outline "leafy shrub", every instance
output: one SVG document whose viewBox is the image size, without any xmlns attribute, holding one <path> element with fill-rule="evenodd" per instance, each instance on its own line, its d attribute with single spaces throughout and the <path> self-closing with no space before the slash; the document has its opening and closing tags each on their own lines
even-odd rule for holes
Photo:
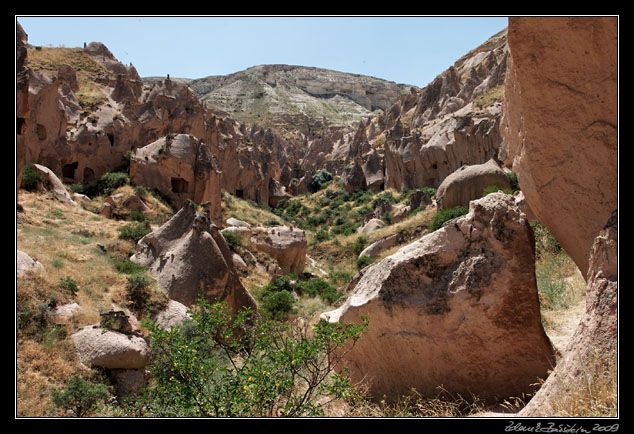
<svg viewBox="0 0 634 434">
<path fill-rule="evenodd" d="M 35 169 L 31 163 L 27 163 L 23 168 L 21 180 L 21 186 L 25 189 L 29 191 L 34 191 L 37 187 L 39 183 L 43 183 L 44 179 L 42 175 L 37 171 Z"/>
<path fill-rule="evenodd" d="M 297 285 L 303 295 L 304 294 L 313 297 L 318 296 L 329 303 L 333 303 L 339 299 L 340 295 L 337 291 L 337 288 L 321 278 L 313 278 L 306 281 L 300 281 Z"/>
<path fill-rule="evenodd" d="M 354 243 L 353 246 L 353 251 L 358 255 L 363 251 L 366 246 L 368 240 L 366 235 L 361 235 L 356 238 Z"/>
<path fill-rule="evenodd" d="M 138 210 L 131 210 L 129 215 L 131 220 L 138 222 L 147 222 L 148 220 L 147 215 L 142 212 Z"/>
<path fill-rule="evenodd" d="M 117 271 L 121 273 L 128 274 L 136 274 L 144 272 L 147 268 L 146 266 L 139 264 L 133 262 L 126 258 L 114 259 L 114 266 Z"/>
<path fill-rule="evenodd" d="M 295 300 L 292 294 L 286 290 L 266 293 L 262 298 L 261 308 L 270 315 L 274 320 L 283 321 L 287 319 L 289 314 L 294 310 Z"/>
<path fill-rule="evenodd" d="M 450 208 L 438 211 L 434 216 L 429 226 L 430 233 L 440 228 L 445 222 L 458 217 L 464 215 L 468 213 L 468 207 L 464 206 L 456 206 L 458 207 Z"/>
<path fill-rule="evenodd" d="M 51 395 L 51 400 L 55 406 L 71 412 L 77 417 L 85 417 L 95 407 L 98 402 L 107 400 L 110 395 L 107 387 L 103 384 L 95 384 L 85 380 L 76 375 L 71 378 L 69 383 L 65 389 L 61 391 L 54 390 Z"/>
<path fill-rule="evenodd" d="M 312 177 L 311 182 L 308 187 L 310 191 L 315 192 L 320 190 L 326 187 L 327 183 L 332 180 L 332 174 L 325 169 L 321 169 L 315 173 Z"/>
<path fill-rule="evenodd" d="M 293 310 L 295 305 L 295 299 L 292 293 L 294 289 L 291 280 L 290 276 L 286 275 L 278 278 L 263 287 L 260 296 L 262 310 L 276 320 L 285 320 Z"/>
<path fill-rule="evenodd" d="M 130 240 L 136 243 L 142 238 L 146 235 L 151 232 L 148 222 L 133 222 L 116 229 L 120 232 L 119 239 Z"/>
<path fill-rule="evenodd" d="M 233 251 L 237 250 L 235 249 L 242 246 L 242 237 L 238 232 L 232 231 L 224 231 L 222 234 L 226 241 L 229 247 L 232 251 Z"/>
<path fill-rule="evenodd" d="M 366 255 L 361 255 L 357 260 L 356 264 L 358 269 L 360 270 L 364 268 L 374 262 L 374 261 L 370 256 Z"/>
<path fill-rule="evenodd" d="M 269 219 L 263 223 L 265 227 L 266 226 L 279 226 L 280 224 L 280 222 L 278 220 L 274 219 Z"/>
<path fill-rule="evenodd" d="M 507 177 L 509 181 L 513 192 L 520 191 L 521 189 L 519 184 L 518 177 L 516 173 L 512 171 L 508 171 L 506 172 L 505 172 Z"/>
<path fill-rule="evenodd" d="M 255 315 L 246 308 L 232 316 L 225 303 L 211 304 L 201 298 L 191 311 L 191 321 L 185 329 L 163 330 L 154 323 L 147 324 L 154 362 L 148 366 L 155 381 L 141 393 L 136 404 L 143 417 L 280 417 L 323 416 L 324 412 L 319 400 L 325 397 L 348 398 L 356 396 L 346 373 L 337 374 L 335 370 L 343 357 L 355 344 L 367 328 L 367 320 L 362 325 L 331 323 L 321 320 L 310 328 L 295 327 Z"/>
<path fill-rule="evenodd" d="M 59 285 L 59 287 L 63 290 L 68 291 L 71 295 L 75 296 L 78 291 L 78 288 L 77 283 L 70 277 L 68 276 L 64 278 L 60 278 Z"/>
<path fill-rule="evenodd" d="M 127 278 L 126 295 L 135 309 L 140 311 L 147 306 L 151 296 L 151 291 L 150 289 L 151 281 L 142 274 L 135 274 Z"/>
<path fill-rule="evenodd" d="M 325 241 L 330 239 L 330 236 L 328 230 L 322 230 L 319 230 L 315 235 L 316 240 L 320 242 Z"/>
<path fill-rule="evenodd" d="M 128 174 L 121 172 L 110 172 L 103 175 L 100 179 L 97 184 L 98 190 L 102 192 L 107 195 L 111 194 L 114 190 L 122 186 L 129 184 L 129 179 Z"/>
</svg>

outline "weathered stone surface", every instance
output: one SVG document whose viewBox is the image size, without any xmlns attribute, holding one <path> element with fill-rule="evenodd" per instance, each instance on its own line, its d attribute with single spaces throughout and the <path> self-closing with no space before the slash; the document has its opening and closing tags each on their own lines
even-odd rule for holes
<svg viewBox="0 0 634 434">
<path fill-rule="evenodd" d="M 485 400 L 515 396 L 533 392 L 540 379 L 544 379 L 555 363 L 554 350 L 541 325 L 534 266 L 534 242 L 528 222 L 509 195 L 495 193 L 471 203 L 469 214 L 401 249 L 397 252 L 365 270 L 344 305 L 333 311 L 321 314 L 330 321 L 359 322 L 362 315 L 369 319 L 369 330 L 345 358 L 345 366 L 350 369 L 353 381 L 366 381 L 373 398 L 394 400 L 414 389 L 425 395 L 437 396 L 439 386 L 450 392 L 468 396 L 472 393 Z"/>
<path fill-rule="evenodd" d="M 374 242 L 364 249 L 359 255 L 359 257 L 364 256 L 368 256 L 372 258 L 376 258 L 381 252 L 394 247 L 399 244 L 403 241 L 401 234 L 397 233 L 380 239 Z"/>
<path fill-rule="evenodd" d="M 158 285 L 166 291 L 170 299 L 175 300 L 187 306 L 193 305 L 201 295 L 211 302 L 226 302 L 229 308 L 236 311 L 244 307 L 257 308 L 254 299 L 242 285 L 233 264 L 230 251 L 224 239 L 215 225 L 210 225 L 209 218 L 196 213 L 195 205 L 188 200 L 179 211 L 166 223 L 140 240 L 135 253 L 130 260 L 148 266 L 152 274 L 156 277 Z"/>
<path fill-rule="evenodd" d="M 81 363 L 87 366 L 94 366 L 109 369 L 136 369 L 145 367 L 150 363 L 151 355 L 150 347 L 142 337 L 111 331 L 97 326 L 87 326 L 74 333 L 71 337 L 79 356 Z"/>
<path fill-rule="evenodd" d="M 259 227 L 255 228 L 251 237 L 251 242 L 257 250 L 264 252 L 276 260 L 281 270 L 281 274 L 298 273 L 303 272 L 306 259 L 307 243 L 306 235 L 304 231 L 297 228 L 285 226 L 274 226 L 270 227 Z"/>
<path fill-rule="evenodd" d="M 16 273 L 17 277 L 21 277 L 30 272 L 35 272 L 44 271 L 44 267 L 39 261 L 32 259 L 29 255 L 22 251 L 16 249 Z"/>
<path fill-rule="evenodd" d="M 615 210 L 608 223 L 595 239 L 589 258 L 589 267 L 587 275 L 586 312 L 568 344 L 561 359 L 551 374 L 535 395 L 518 415 L 528 417 L 549 417 L 559 415 L 558 409 L 567 407 L 566 401 L 574 398 L 574 391 L 587 386 L 585 382 L 592 378 L 596 379 L 608 373 L 609 366 L 616 361 L 618 337 L 618 216 Z"/>
<path fill-rule="evenodd" d="M 372 218 L 366 222 L 363 226 L 361 226 L 357 229 L 357 233 L 362 234 L 368 233 L 386 226 L 385 222 L 377 218 Z"/>
<path fill-rule="evenodd" d="M 222 225 L 220 171 L 214 157 L 205 143 L 188 134 L 179 134 L 174 136 L 166 136 L 142 148 L 137 149 L 130 159 L 130 178 L 132 183 L 136 185 L 142 185 L 150 189 L 157 189 L 170 198 L 177 209 L 188 199 L 200 203 L 208 202 L 212 221 L 218 225 Z"/>
<path fill-rule="evenodd" d="M 444 179 L 437 191 L 436 200 L 439 209 L 445 209 L 457 206 L 468 206 L 470 201 L 482 197 L 484 189 L 490 186 L 496 186 L 500 189 L 510 189 L 510 183 L 505 173 L 495 161 L 492 159 L 483 164 L 467 166 L 463 166 Z"/>
<path fill-rule="evenodd" d="M 159 326 L 165 329 L 169 329 L 181 324 L 189 318 L 187 307 L 181 303 L 180 303 L 175 300 L 169 300 L 167 306 L 156 315 L 154 319 Z"/>
<path fill-rule="evenodd" d="M 618 205 L 618 17 L 510 17 L 508 31 L 509 57 L 501 131 L 504 137 L 505 162 L 516 172 L 527 202 L 539 221 L 546 225 L 578 266 L 584 276 L 588 270 L 588 258 L 593 242 L 612 212 Z"/>
</svg>

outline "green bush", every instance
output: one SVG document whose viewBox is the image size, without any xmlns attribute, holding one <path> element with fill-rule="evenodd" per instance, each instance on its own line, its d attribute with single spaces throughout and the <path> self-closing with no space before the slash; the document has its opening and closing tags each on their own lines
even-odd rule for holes
<svg viewBox="0 0 634 434">
<path fill-rule="evenodd" d="M 121 273 L 128 274 L 138 274 L 144 272 L 147 268 L 146 266 L 139 264 L 133 262 L 126 258 L 122 258 L 120 259 L 115 259 L 113 264 L 116 270 Z"/>
<path fill-rule="evenodd" d="M 98 402 L 107 400 L 110 396 L 107 386 L 103 384 L 95 384 L 85 380 L 76 375 L 71 378 L 69 383 L 65 389 L 60 391 L 54 390 L 51 395 L 51 400 L 55 406 L 71 412 L 77 417 L 83 417 L 89 414 Z"/>
<path fill-rule="evenodd" d="M 224 231 L 222 234 L 226 241 L 229 247 L 232 251 L 233 251 L 237 250 L 235 249 L 242 246 L 242 237 L 238 232 L 234 231 Z"/>
<path fill-rule="evenodd" d="M 555 254 L 559 253 L 562 249 L 560 244 L 547 227 L 538 221 L 535 220 L 529 223 L 534 233 L 536 252 L 536 257 L 539 258 L 543 255 L 548 253 Z"/>
<path fill-rule="evenodd" d="M 440 228 L 445 222 L 458 217 L 464 215 L 468 213 L 468 207 L 464 206 L 457 206 L 457 207 L 441 210 L 436 213 L 429 225 L 430 233 Z"/>
<path fill-rule="evenodd" d="M 127 278 L 126 293 L 127 298 L 130 300 L 132 307 L 139 311 L 143 309 L 147 306 L 151 296 L 150 286 L 152 282 L 142 274 L 135 274 Z"/>
<path fill-rule="evenodd" d="M 321 278 L 313 278 L 306 281 L 301 281 L 296 285 L 301 291 L 301 293 L 313 297 L 319 296 L 323 300 L 332 304 L 339 299 L 340 295 L 337 290 L 337 288 Z"/>
<path fill-rule="evenodd" d="M 60 278 L 59 287 L 63 290 L 67 291 L 73 296 L 75 296 L 79 289 L 76 282 L 70 277 L 68 276 L 64 278 Z"/>
<path fill-rule="evenodd" d="M 97 184 L 98 190 L 103 193 L 107 195 L 111 194 L 114 190 L 122 186 L 129 184 L 129 177 L 127 173 L 119 172 L 110 172 L 103 175 L 99 180 Z"/>
<path fill-rule="evenodd" d="M 518 177 L 516 173 L 512 171 L 507 171 L 509 172 L 505 172 L 508 179 L 511 185 L 511 188 L 513 192 L 520 191 L 521 189 L 519 184 Z"/>
<path fill-rule="evenodd" d="M 283 290 L 268 293 L 262 297 L 262 302 L 260 307 L 267 313 L 270 314 L 271 318 L 278 321 L 283 321 L 287 319 L 289 314 L 293 312 L 295 305 L 295 299 L 290 291 Z"/>
<path fill-rule="evenodd" d="M 319 242 L 325 241 L 330 239 L 331 238 L 329 234 L 328 230 L 322 230 L 324 229 L 320 230 L 315 234 L 315 239 Z"/>
<path fill-rule="evenodd" d="M 354 253 L 358 255 L 363 251 L 366 246 L 368 240 L 366 235 L 361 235 L 356 238 L 354 243 L 353 245 L 353 249 Z"/>
<path fill-rule="evenodd" d="M 311 192 L 316 192 L 326 187 L 328 182 L 332 181 L 332 174 L 325 169 L 321 169 L 314 174 L 311 179 L 311 182 L 308 187 Z"/>
<path fill-rule="evenodd" d="M 323 416 L 324 412 L 320 401 L 326 397 L 344 399 L 359 396 L 352 387 L 346 372 L 339 373 L 335 371 L 345 353 L 353 347 L 367 327 L 365 318 L 362 325 L 331 323 L 322 320 L 308 329 L 270 320 L 245 309 L 232 316 L 225 303 L 212 304 L 202 299 L 191 310 L 191 321 L 186 328 L 165 330 L 153 323 L 146 323 L 152 348 L 153 360 L 148 369 L 153 377 L 153 382 L 141 392 L 135 404 L 141 416 L 148 417 L 300 417 Z"/>
<path fill-rule="evenodd" d="M 278 278 L 263 287 L 260 295 L 261 303 L 261 307 L 263 311 L 274 319 L 281 321 L 286 319 L 289 313 L 293 312 L 295 305 L 295 299 L 292 293 L 294 289 L 291 280 L 290 276 L 286 275 Z"/>
<path fill-rule="evenodd" d="M 35 169 L 31 163 L 27 163 L 23 168 L 21 179 L 21 186 L 25 189 L 29 191 L 34 191 L 37 187 L 39 183 L 43 183 L 44 179 L 42 175 L 37 171 Z"/>
<path fill-rule="evenodd" d="M 374 261 L 370 256 L 366 255 L 361 255 L 357 260 L 356 264 L 358 269 L 360 270 L 364 268 L 374 262 Z"/>
<path fill-rule="evenodd" d="M 133 222 L 116 229 L 120 232 L 119 237 L 120 239 L 129 240 L 133 241 L 134 243 L 138 243 L 138 241 L 146 235 L 151 232 L 151 228 L 147 222 Z"/>
</svg>

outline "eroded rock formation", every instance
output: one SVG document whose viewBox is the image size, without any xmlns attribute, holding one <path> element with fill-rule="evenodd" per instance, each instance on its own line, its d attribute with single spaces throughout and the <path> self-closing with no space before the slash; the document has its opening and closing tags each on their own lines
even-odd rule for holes
<svg viewBox="0 0 634 434">
<path fill-rule="evenodd" d="M 540 379 L 545 379 L 555 363 L 554 350 L 541 325 L 534 267 L 534 242 L 529 224 L 510 195 L 495 193 L 470 203 L 470 212 L 366 269 L 343 306 L 321 315 L 330 321 L 359 322 L 362 315 L 369 319 L 370 329 L 346 357 L 346 365 L 350 370 L 353 380 L 367 382 L 371 395 L 376 399 L 394 400 L 410 393 L 412 388 L 427 396 L 437 396 L 440 385 L 448 392 L 468 396 L 472 393 L 485 400 L 515 396 L 533 392 Z"/>
<path fill-rule="evenodd" d="M 553 373 L 520 414 L 527 416 L 553 415 L 567 398 L 568 392 L 595 374 L 593 367 L 607 366 L 615 360 L 617 339 L 618 295 L 617 249 L 618 235 L 618 138 L 617 133 L 618 17 L 511 17 L 508 28 L 510 57 L 507 75 L 502 128 L 505 158 L 516 172 L 526 201 L 538 219 L 547 226 L 577 265 L 587 281 L 586 313 Z"/>
<path fill-rule="evenodd" d="M 156 279 L 159 287 L 166 291 L 170 299 L 175 300 L 187 306 L 191 306 L 202 296 L 212 302 L 225 302 L 234 313 L 244 307 L 256 308 L 255 300 L 243 286 L 233 265 L 232 256 L 226 242 L 216 226 L 212 224 L 207 216 L 197 213 L 195 206 L 191 201 L 186 201 L 182 208 L 166 223 L 140 240 L 135 253 L 129 260 L 148 266 L 152 274 Z"/>
<path fill-rule="evenodd" d="M 508 41 L 511 54 L 507 73 L 502 130 L 504 137 L 506 162 L 517 174 L 521 188 L 530 207 L 539 221 L 547 226 L 585 275 L 588 270 L 588 260 L 593 241 L 617 205 L 618 157 L 617 140 L 618 92 L 617 81 L 618 67 L 617 18 L 575 17 L 513 17 L 509 19 Z"/>
</svg>

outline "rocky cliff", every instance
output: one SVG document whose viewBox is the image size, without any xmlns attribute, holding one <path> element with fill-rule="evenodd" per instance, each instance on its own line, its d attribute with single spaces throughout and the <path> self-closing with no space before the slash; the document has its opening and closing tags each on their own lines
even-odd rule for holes
<svg viewBox="0 0 634 434">
<path fill-rule="evenodd" d="M 411 86 L 362 75 L 311 67 L 278 64 L 255 66 L 242 71 L 227 75 L 182 80 L 207 107 L 225 112 L 238 121 L 273 128 L 280 133 L 289 136 L 296 136 L 298 131 L 309 137 L 320 134 L 329 126 L 346 127 L 365 119 L 376 113 L 389 107 L 398 96 L 409 91 Z M 155 82 L 156 76 L 143 79 L 148 83 Z"/>
<path fill-rule="evenodd" d="M 553 413 L 577 382 L 594 375 L 593 368 L 607 366 L 616 354 L 618 327 L 618 69 L 618 21 L 616 17 L 568 17 L 526 18 L 514 17 L 509 19 L 509 65 L 507 73 L 502 130 L 504 138 L 504 155 L 517 173 L 526 201 L 538 219 L 548 227 L 578 266 L 587 281 L 586 313 L 558 365 L 537 394 L 521 413 L 527 416 L 539 416 Z"/>
</svg>

